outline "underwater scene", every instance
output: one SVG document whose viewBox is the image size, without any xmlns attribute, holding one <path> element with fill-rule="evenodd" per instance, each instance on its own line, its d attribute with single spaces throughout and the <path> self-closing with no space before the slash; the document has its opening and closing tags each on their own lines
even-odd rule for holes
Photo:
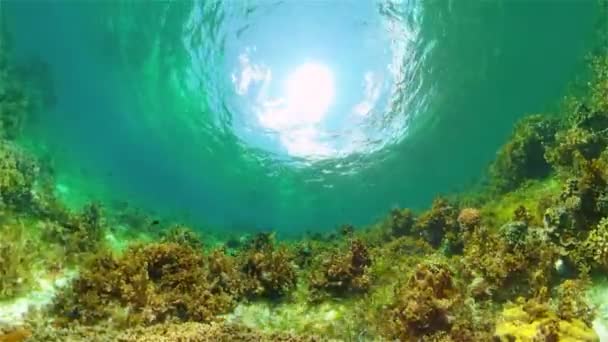
<svg viewBox="0 0 608 342">
<path fill-rule="evenodd" d="M 46 341 L 608 341 L 608 0 L 174 0 L 0 0 L 0 342 Z"/>
</svg>

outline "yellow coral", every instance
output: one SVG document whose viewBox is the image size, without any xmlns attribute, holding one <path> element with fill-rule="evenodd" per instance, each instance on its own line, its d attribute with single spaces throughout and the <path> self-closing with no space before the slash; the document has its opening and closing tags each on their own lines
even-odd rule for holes
<svg viewBox="0 0 608 342">
<path fill-rule="evenodd" d="M 603 218 L 595 229 L 591 231 L 584 245 L 584 250 L 590 253 L 595 263 L 599 266 L 608 269 L 608 218 Z"/>
<path fill-rule="evenodd" d="M 524 310 L 523 306 L 511 306 L 505 308 L 495 330 L 495 338 L 500 341 L 512 341 L 529 342 L 536 341 L 542 336 L 549 336 L 543 334 L 552 334 L 559 341 L 566 342 L 599 341 L 599 338 L 592 328 L 588 326 L 582 321 L 578 319 L 573 319 L 570 321 L 559 319 L 554 312 L 548 311 L 543 315 L 539 317 L 533 317 Z M 554 330 L 547 332 L 546 327 L 551 326 Z"/>
</svg>

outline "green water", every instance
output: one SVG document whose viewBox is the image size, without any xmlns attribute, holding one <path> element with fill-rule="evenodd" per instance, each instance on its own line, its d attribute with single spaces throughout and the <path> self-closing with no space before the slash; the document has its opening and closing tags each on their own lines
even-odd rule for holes
<svg viewBox="0 0 608 342">
<path fill-rule="evenodd" d="M 126 199 L 151 210 L 202 225 L 210 224 L 231 231 L 274 228 L 285 234 L 331 228 L 340 223 L 368 224 L 394 206 L 422 208 L 438 193 L 457 191 L 476 182 L 512 129 L 513 123 L 525 114 L 550 110 L 585 65 L 584 57 L 595 45 L 597 3 L 593 1 L 278 1 L 254 1 L 147 2 L 1 1 L 1 13 L 18 59 L 38 58 L 50 66 L 55 105 L 33 118 L 26 143 L 53 156 L 66 197 L 101 196 L 109 205 Z M 330 92 L 316 73 L 290 98 L 285 84 L 299 65 L 321 65 L 332 73 L 333 95 L 326 106 L 315 104 Z"/>
</svg>

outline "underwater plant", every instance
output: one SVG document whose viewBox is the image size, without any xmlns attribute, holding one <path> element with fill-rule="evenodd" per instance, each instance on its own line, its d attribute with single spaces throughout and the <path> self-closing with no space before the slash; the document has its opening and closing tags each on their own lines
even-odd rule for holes
<svg viewBox="0 0 608 342">
<path fill-rule="evenodd" d="M 547 160 L 559 171 L 567 175 L 576 164 L 577 159 L 591 160 L 599 157 L 608 145 L 608 97 L 608 56 L 601 55 L 593 57 L 591 65 L 591 80 L 587 83 L 586 96 L 568 97 L 564 105 L 566 113 L 563 120 L 564 128 L 556 133 L 555 141 L 545 154 Z"/>
<path fill-rule="evenodd" d="M 196 226 L 171 225 L 168 218 L 156 216 L 125 203 L 90 202 L 80 210 L 71 210 L 54 194 L 58 187 L 45 164 L 17 146 L 18 138 L 40 95 L 28 89 L 28 77 L 47 72 L 41 64 L 28 70 L 11 66 L 5 49 L 0 49 L 0 274 L 0 301 L 19 299 L 36 289 L 39 273 L 46 282 L 55 278 L 58 269 L 72 268 L 79 274 L 57 293 L 50 311 L 28 312 L 26 324 L 4 327 L 4 307 L 0 307 L 0 341 L 325 341 L 334 339 L 338 341 L 599 341 L 592 328 L 596 313 L 584 296 L 591 282 L 608 271 L 608 56 L 594 59 L 594 74 L 585 97 L 574 98 L 564 117 L 533 115 L 522 119 L 488 171 L 490 184 L 467 199 L 439 196 L 422 212 L 406 208 L 392 209 L 384 218 L 366 228 L 347 224 L 323 233 L 278 243 L 274 232 L 234 235 L 214 245 L 212 233 Z M 116 21 L 109 26 L 128 26 L 131 34 L 146 37 L 154 32 Z M 162 51 L 176 52 L 173 46 L 161 46 Z M 154 72 L 156 61 L 145 68 Z M 120 240 L 120 248 L 107 242 Z M 180 61 L 178 53 L 168 63 Z M 304 197 L 301 204 L 315 203 Z M 278 184 L 282 190 L 291 181 Z M 392 12 L 389 4 L 381 10 Z M 167 10 L 168 17 L 179 13 Z M 249 196 L 260 197 L 254 190 Z"/>
<path fill-rule="evenodd" d="M 101 251 L 92 258 L 69 290 L 64 293 L 56 303 L 55 310 L 67 319 L 87 324 L 93 324 L 101 320 L 110 319 L 117 323 L 130 326 L 155 324 L 173 320 L 182 321 L 208 322 L 216 319 L 216 315 L 226 312 L 235 304 L 235 292 L 227 287 L 228 283 L 218 281 L 222 274 L 211 273 L 207 261 L 203 255 L 189 247 L 171 243 L 155 243 L 146 245 L 135 245 L 128 248 L 124 255 L 117 257 L 106 251 Z"/>
<path fill-rule="evenodd" d="M 390 233 L 392 237 L 399 237 L 411 234 L 415 221 L 414 213 L 410 209 L 406 208 L 404 209 L 395 209 L 391 210 L 390 215 Z"/>
<path fill-rule="evenodd" d="M 262 242 L 258 240 L 253 244 L 251 249 L 245 251 L 240 255 L 242 264 L 241 269 L 244 274 L 245 292 L 249 297 L 264 297 L 272 299 L 276 299 L 284 296 L 291 292 L 295 287 L 297 278 L 296 271 L 293 261 L 294 257 L 290 251 L 284 246 L 275 247 L 273 241 L 266 241 Z"/>
<path fill-rule="evenodd" d="M 425 340 L 432 340 L 442 337 L 448 340 L 465 338 L 464 340 L 472 338 L 471 327 L 455 318 L 463 315 L 461 311 L 469 309 L 464 304 L 464 298 L 457 283 L 455 274 L 446 264 L 439 262 L 424 262 L 417 265 L 406 282 L 398 286 L 395 290 L 395 300 L 390 307 L 383 324 L 383 334 L 388 338 L 402 341 Z"/>
<path fill-rule="evenodd" d="M 597 227 L 590 232 L 586 240 L 581 246 L 582 250 L 581 254 L 589 256 L 591 260 L 591 264 L 596 268 L 604 271 L 608 270 L 608 218 L 603 218 Z"/>
<path fill-rule="evenodd" d="M 13 140 L 18 137 L 22 130 L 27 116 L 31 109 L 31 100 L 26 92 L 24 84 L 21 83 L 15 75 L 16 71 L 7 60 L 8 56 L 7 50 L 1 48 L 0 55 L 0 138 L 5 139 Z M 5 39 L 1 32 L 0 34 L 0 40 Z"/>
<path fill-rule="evenodd" d="M 0 240 L 0 301 L 15 297 L 31 289 L 34 284 L 34 266 L 38 261 L 37 246 L 35 241 L 30 235 L 22 220 L 7 219 L 6 217 L 0 215 L 0 234 L 2 237 Z"/>
<path fill-rule="evenodd" d="M 431 208 L 420 215 L 414 225 L 413 230 L 419 234 L 434 247 L 440 247 L 443 243 L 443 247 L 449 252 L 458 251 L 462 246 L 460 227 L 458 220 L 459 210 L 443 197 L 438 197 L 433 200 Z"/>
<path fill-rule="evenodd" d="M 31 206 L 31 202 L 33 198 L 33 187 L 38 174 L 39 168 L 35 161 L 19 147 L 13 143 L 5 140 L 0 140 L 0 206 L 7 207 L 12 210 L 19 211 L 27 210 Z"/>
<path fill-rule="evenodd" d="M 174 225 L 167 230 L 161 232 L 161 236 L 160 241 L 166 243 L 175 243 L 188 246 L 196 250 L 201 250 L 204 245 L 200 235 L 195 232 L 189 228 L 185 226 L 181 225 Z"/>
<path fill-rule="evenodd" d="M 318 297 L 322 297 L 322 292 L 328 293 L 334 296 L 344 296 L 350 294 L 367 291 L 371 284 L 371 278 L 369 272 L 369 267 L 373 264 L 366 246 L 361 240 L 353 239 L 347 251 L 334 251 L 325 256 L 321 256 L 322 260 L 320 266 L 314 269 L 310 276 L 309 285 L 312 291 L 312 299 L 318 300 Z"/>
<path fill-rule="evenodd" d="M 490 185 L 494 191 L 501 193 L 513 190 L 523 183 L 526 180 L 543 178 L 549 175 L 551 171 L 551 166 L 545 159 L 545 149 L 552 144 L 555 138 L 555 133 L 557 130 L 558 122 L 553 118 L 541 115 L 533 115 L 524 118 L 517 123 L 511 137 L 508 141 L 499 151 L 495 160 L 490 168 Z"/>
<path fill-rule="evenodd" d="M 83 207 L 80 213 L 73 213 L 69 211 L 63 211 L 49 215 L 53 218 L 58 218 L 58 220 L 47 219 L 43 227 L 43 237 L 49 241 L 63 245 L 68 253 L 73 253 L 77 254 L 89 252 L 94 252 L 102 245 L 104 236 L 107 230 L 106 219 L 103 212 L 102 207 L 99 203 L 89 203 Z"/>
</svg>

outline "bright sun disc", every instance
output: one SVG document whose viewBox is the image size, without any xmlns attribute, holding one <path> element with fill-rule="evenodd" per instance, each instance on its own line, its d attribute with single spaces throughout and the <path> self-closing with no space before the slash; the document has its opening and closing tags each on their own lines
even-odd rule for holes
<svg viewBox="0 0 608 342">
<path fill-rule="evenodd" d="M 291 112 L 297 115 L 300 122 L 313 123 L 317 123 L 323 118 L 332 102 L 335 94 L 333 74 L 327 66 L 315 63 L 306 63 L 301 65 L 288 77 L 286 85 L 287 104 Z"/>
</svg>

